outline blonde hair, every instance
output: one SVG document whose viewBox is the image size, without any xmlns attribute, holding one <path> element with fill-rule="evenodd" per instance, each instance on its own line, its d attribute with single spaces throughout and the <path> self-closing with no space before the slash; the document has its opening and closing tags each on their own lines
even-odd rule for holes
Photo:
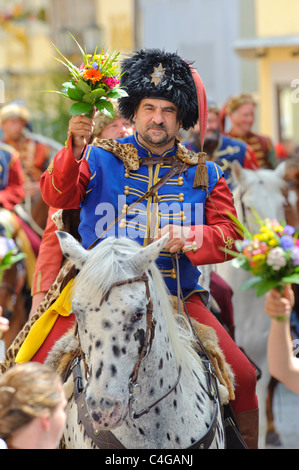
<svg viewBox="0 0 299 470">
<path fill-rule="evenodd" d="M 39 363 L 32 362 L 18 365 L 6 371 L 0 379 L 0 438 L 7 440 L 13 435 L 15 431 L 28 424 L 34 419 L 38 417 L 46 416 L 47 413 L 52 414 L 61 401 L 62 397 L 61 378 L 49 368 Z"/>
<path fill-rule="evenodd" d="M 229 114 L 233 112 L 241 106 L 241 105 L 249 103 L 256 105 L 256 103 L 254 99 L 253 100 L 253 96 L 247 93 L 242 93 L 238 95 L 230 98 L 226 106 L 226 113 Z"/>
</svg>

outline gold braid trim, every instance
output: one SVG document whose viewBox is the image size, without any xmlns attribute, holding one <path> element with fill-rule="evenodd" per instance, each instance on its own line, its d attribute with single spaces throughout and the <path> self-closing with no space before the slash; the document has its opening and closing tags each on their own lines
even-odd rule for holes
<svg viewBox="0 0 299 470">
<path fill-rule="evenodd" d="M 95 138 L 92 145 L 103 149 L 111 153 L 122 160 L 126 169 L 135 171 L 139 169 L 140 161 L 136 147 L 132 144 L 122 144 L 112 139 L 101 139 Z M 176 156 L 185 163 L 192 166 L 198 165 L 196 171 L 193 187 L 196 188 L 208 189 L 208 176 L 206 162 L 206 154 L 202 152 L 196 153 L 190 151 L 183 145 L 177 142 L 177 151 Z"/>
<path fill-rule="evenodd" d="M 219 248 L 225 252 L 225 262 L 227 259 L 227 254 L 226 249 L 231 250 L 233 247 L 234 243 L 234 239 L 229 236 L 228 236 L 226 240 L 223 232 L 221 228 L 217 225 L 215 227 L 220 231 L 224 244 L 224 249 L 223 247 Z"/>
</svg>

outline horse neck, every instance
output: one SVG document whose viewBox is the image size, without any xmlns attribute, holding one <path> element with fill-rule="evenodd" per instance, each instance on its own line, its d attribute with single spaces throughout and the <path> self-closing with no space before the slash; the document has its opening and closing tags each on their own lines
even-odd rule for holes
<svg viewBox="0 0 299 470">
<path fill-rule="evenodd" d="M 297 232 L 299 229 L 299 187 L 296 186 L 288 189 L 287 200 L 287 204 L 285 208 L 285 216 L 286 222 L 296 228 Z"/>
</svg>

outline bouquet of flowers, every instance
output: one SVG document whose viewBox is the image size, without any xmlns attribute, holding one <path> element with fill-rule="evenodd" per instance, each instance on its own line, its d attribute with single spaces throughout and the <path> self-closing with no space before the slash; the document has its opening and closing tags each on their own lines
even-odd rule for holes
<svg viewBox="0 0 299 470">
<path fill-rule="evenodd" d="M 19 261 L 25 257 L 25 253 L 19 252 L 14 241 L 6 230 L 7 236 L 3 235 L 0 236 L 0 281 L 1 281 L 3 273 L 6 269 L 8 269 L 15 263 Z"/>
<path fill-rule="evenodd" d="M 45 90 L 48 92 L 55 92 L 75 102 L 70 106 L 70 114 L 75 115 L 84 114 L 91 118 L 95 107 L 104 114 L 113 119 L 114 117 L 113 106 L 109 99 L 117 99 L 127 95 L 126 91 L 119 87 L 120 77 L 118 72 L 117 61 L 119 54 L 114 52 L 106 53 L 102 50 L 98 55 L 96 46 L 94 54 L 87 54 L 78 43 L 75 38 L 71 35 L 81 51 L 83 62 L 79 68 L 74 65 L 54 46 L 57 51 L 64 60 L 57 58 L 55 59 L 67 67 L 70 73 L 70 81 L 63 83 L 61 91 Z"/>
<path fill-rule="evenodd" d="M 254 288 L 258 298 L 263 295 L 272 288 L 282 290 L 285 285 L 290 284 L 299 284 L 299 243 L 298 234 L 292 226 L 267 219 L 263 221 L 257 218 L 260 225 L 260 229 L 258 233 L 252 234 L 235 218 L 231 216 L 244 234 L 244 240 L 238 240 L 234 243 L 238 251 L 225 250 L 235 257 L 232 261 L 232 265 L 237 268 L 241 268 L 250 272 L 254 276 L 243 284 L 241 288 L 243 290 Z"/>
</svg>

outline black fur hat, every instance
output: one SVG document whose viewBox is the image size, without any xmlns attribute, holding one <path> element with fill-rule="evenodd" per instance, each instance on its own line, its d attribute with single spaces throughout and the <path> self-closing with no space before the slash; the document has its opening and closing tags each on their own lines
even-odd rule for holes
<svg viewBox="0 0 299 470">
<path fill-rule="evenodd" d="M 195 125 L 199 117 L 197 92 L 194 81 L 191 69 L 189 64 L 175 53 L 167 53 L 157 49 L 139 50 L 122 62 L 122 74 L 120 86 L 125 88 L 129 96 L 119 99 L 119 105 L 120 113 L 127 119 L 132 119 L 135 111 L 138 107 L 141 100 L 147 98 L 165 99 L 175 104 L 178 108 L 178 118 L 182 123 L 182 127 L 186 130 Z"/>
</svg>

